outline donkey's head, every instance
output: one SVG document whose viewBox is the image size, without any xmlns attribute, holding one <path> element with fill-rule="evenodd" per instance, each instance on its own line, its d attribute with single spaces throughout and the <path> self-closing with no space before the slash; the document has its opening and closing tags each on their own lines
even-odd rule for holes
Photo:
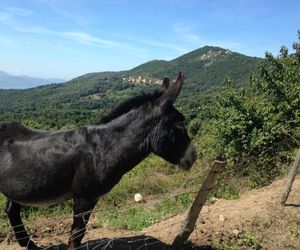
<svg viewBox="0 0 300 250">
<path fill-rule="evenodd" d="M 187 133 L 184 123 L 184 117 L 173 105 L 177 97 L 181 90 L 184 78 L 184 74 L 180 72 L 176 81 L 173 85 L 169 87 L 169 79 L 165 78 L 162 85 L 163 93 L 157 100 L 155 103 L 157 109 L 159 119 L 151 133 L 150 144 L 153 152 L 173 164 L 177 164 L 184 169 L 188 170 L 192 166 L 196 159 L 196 151 Z"/>
</svg>

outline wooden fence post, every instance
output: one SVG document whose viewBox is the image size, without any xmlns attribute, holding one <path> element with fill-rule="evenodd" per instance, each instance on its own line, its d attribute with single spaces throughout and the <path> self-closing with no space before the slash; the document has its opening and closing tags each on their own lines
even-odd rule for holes
<svg viewBox="0 0 300 250">
<path fill-rule="evenodd" d="M 210 171 L 203 184 L 202 185 L 201 189 L 199 190 L 186 218 L 184 225 L 180 232 L 176 237 L 173 242 L 172 247 L 175 248 L 179 247 L 186 242 L 190 235 L 193 231 L 197 220 L 204 204 L 207 199 L 208 194 L 212 188 L 216 177 L 222 167 L 223 167 L 225 163 L 226 162 L 222 161 L 215 160 L 212 164 Z"/>
<path fill-rule="evenodd" d="M 291 188 L 300 165 L 300 148 L 297 154 L 296 157 L 296 158 L 291 169 L 287 178 L 286 186 L 285 187 L 282 194 L 281 199 L 281 204 L 284 206 L 288 198 L 289 194 L 291 190 Z"/>
</svg>

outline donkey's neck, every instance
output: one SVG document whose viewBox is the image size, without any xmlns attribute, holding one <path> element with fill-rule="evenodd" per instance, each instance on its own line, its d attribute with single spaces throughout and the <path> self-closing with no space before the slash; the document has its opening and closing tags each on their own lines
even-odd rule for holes
<svg viewBox="0 0 300 250">
<path fill-rule="evenodd" d="M 149 114 L 145 114 L 138 110 L 134 110 L 104 125 L 97 126 L 98 142 L 100 146 L 99 151 L 101 159 L 105 161 L 105 166 L 112 169 L 120 168 L 120 172 L 127 172 L 144 159 L 150 154 L 149 135 L 152 128 L 151 125 L 151 119 Z"/>
</svg>

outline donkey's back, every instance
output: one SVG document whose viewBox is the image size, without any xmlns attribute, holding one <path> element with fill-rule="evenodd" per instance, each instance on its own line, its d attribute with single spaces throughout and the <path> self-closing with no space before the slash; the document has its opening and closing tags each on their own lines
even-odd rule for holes
<svg viewBox="0 0 300 250">
<path fill-rule="evenodd" d="M 49 132 L 30 129 L 16 122 L 0 122 L 0 192 L 10 199 L 18 202 L 22 204 L 38 206 L 44 204 L 55 204 L 65 200 L 71 198 L 71 189 L 74 171 L 80 163 L 82 152 L 81 148 L 88 148 L 85 142 L 85 138 L 84 134 L 85 128 L 81 128 L 74 130 Z"/>
<path fill-rule="evenodd" d="M 16 122 L 10 122 L 0 121 L 0 147 L 10 142 L 27 140 L 29 138 L 36 137 L 40 136 L 43 133 L 39 131 L 32 130 Z"/>
</svg>

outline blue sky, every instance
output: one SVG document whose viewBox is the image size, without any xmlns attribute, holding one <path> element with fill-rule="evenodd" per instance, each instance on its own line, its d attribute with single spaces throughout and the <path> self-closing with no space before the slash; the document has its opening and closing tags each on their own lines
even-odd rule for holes
<svg viewBox="0 0 300 250">
<path fill-rule="evenodd" d="M 68 79 L 86 73 L 91 72 L 129 69 L 147 61 L 155 59 L 170 60 L 190 51 L 206 45 L 218 46 L 252 56 L 264 57 L 264 52 L 269 51 L 277 55 L 282 44 L 290 48 L 293 42 L 297 41 L 297 31 L 300 27 L 300 0 L 294 0 L 248 0 L 139 0 L 0 0 L 0 70 L 16 75 L 27 75 L 46 78 L 59 78 Z"/>
</svg>

